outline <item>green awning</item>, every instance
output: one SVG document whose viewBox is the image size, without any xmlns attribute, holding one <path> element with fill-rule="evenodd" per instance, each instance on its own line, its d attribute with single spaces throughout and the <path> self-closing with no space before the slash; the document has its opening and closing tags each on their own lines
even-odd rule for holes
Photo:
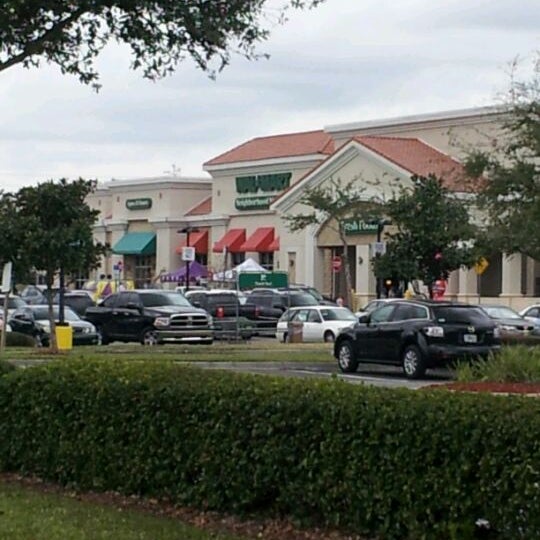
<svg viewBox="0 0 540 540">
<path fill-rule="evenodd" d="M 130 233 L 126 233 L 113 247 L 113 253 L 117 254 L 134 255 L 151 255 L 156 253 L 156 235 L 152 232 L 134 232 Z"/>
</svg>

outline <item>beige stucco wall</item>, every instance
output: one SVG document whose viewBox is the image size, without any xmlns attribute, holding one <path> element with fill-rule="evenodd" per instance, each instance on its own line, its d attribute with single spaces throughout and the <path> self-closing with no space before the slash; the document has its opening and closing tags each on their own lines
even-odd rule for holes
<svg viewBox="0 0 540 540">
<path fill-rule="evenodd" d="M 410 123 L 396 123 L 388 125 L 366 127 L 361 124 L 355 129 L 351 126 L 344 126 L 343 130 L 337 132 L 338 127 L 330 127 L 331 133 L 337 147 L 343 145 L 351 138 L 357 135 L 407 137 L 410 138 L 419 138 L 437 149 L 458 159 L 463 159 L 468 151 L 474 148 L 485 148 L 490 147 L 491 141 L 502 137 L 501 123 L 504 117 L 499 113 L 475 115 L 468 117 L 436 120 L 432 121 L 418 121 Z"/>
<path fill-rule="evenodd" d="M 162 270 L 171 271 L 176 269 L 181 265 L 180 257 L 175 251 L 181 239 L 178 230 L 186 225 L 185 213 L 211 195 L 211 180 L 206 178 L 165 178 L 158 178 L 112 181 L 105 184 L 88 197 L 87 202 L 91 207 L 100 211 L 94 234 L 96 240 L 109 243 L 113 247 L 126 232 L 156 232 L 156 275 Z M 113 265 L 124 258 L 120 255 L 111 254 L 102 261 L 98 270 L 94 274 L 111 273 Z M 149 209 L 129 210 L 125 202 L 132 199 L 150 199 L 152 203 Z"/>
</svg>

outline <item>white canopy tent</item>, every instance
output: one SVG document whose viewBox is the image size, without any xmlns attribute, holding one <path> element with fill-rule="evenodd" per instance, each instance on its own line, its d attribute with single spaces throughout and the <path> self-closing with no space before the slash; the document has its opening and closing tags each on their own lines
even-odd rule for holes
<svg viewBox="0 0 540 540">
<path fill-rule="evenodd" d="M 213 281 L 230 281 L 234 280 L 235 276 L 243 272 L 269 272 L 252 258 L 247 258 L 247 259 L 232 269 L 227 270 L 224 272 L 218 272 L 213 275 Z"/>
</svg>

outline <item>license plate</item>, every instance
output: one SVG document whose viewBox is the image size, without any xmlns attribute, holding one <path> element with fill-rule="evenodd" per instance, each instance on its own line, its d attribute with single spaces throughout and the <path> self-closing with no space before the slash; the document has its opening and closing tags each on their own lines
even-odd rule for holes
<svg viewBox="0 0 540 540">
<path fill-rule="evenodd" d="M 464 334 L 463 338 L 465 343 L 477 343 L 477 335 L 473 334 Z"/>
</svg>

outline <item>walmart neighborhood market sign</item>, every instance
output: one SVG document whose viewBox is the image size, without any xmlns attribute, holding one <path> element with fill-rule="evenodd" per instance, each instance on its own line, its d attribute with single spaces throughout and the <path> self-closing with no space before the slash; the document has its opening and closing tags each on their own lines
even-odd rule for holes
<svg viewBox="0 0 540 540">
<path fill-rule="evenodd" d="M 236 190 L 238 194 L 254 195 L 259 193 L 260 195 L 239 197 L 235 200 L 235 208 L 240 211 L 245 210 L 263 210 L 268 209 L 272 201 L 276 195 L 289 187 L 292 173 L 288 172 L 286 173 L 265 174 L 236 177 Z"/>
</svg>

